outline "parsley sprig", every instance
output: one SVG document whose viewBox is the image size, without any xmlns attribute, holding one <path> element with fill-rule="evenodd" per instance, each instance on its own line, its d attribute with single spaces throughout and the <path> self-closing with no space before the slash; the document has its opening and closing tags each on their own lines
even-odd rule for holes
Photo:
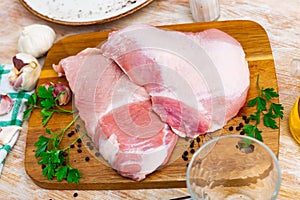
<svg viewBox="0 0 300 200">
<path fill-rule="evenodd" d="M 60 113 L 66 113 L 70 114 L 74 113 L 74 111 L 61 108 L 58 104 L 58 100 L 60 96 L 64 94 L 66 92 L 61 92 L 55 97 L 53 96 L 53 92 L 55 88 L 51 85 L 48 89 L 44 86 L 39 86 L 37 92 L 38 93 L 33 93 L 29 98 L 26 104 L 28 107 L 28 109 L 24 111 L 24 119 L 27 119 L 30 115 L 32 113 L 33 109 L 41 109 L 42 122 L 42 126 L 45 126 L 55 112 Z"/>
<path fill-rule="evenodd" d="M 263 124 L 267 127 L 274 129 L 278 129 L 278 126 L 275 119 L 280 118 L 282 119 L 283 115 L 283 109 L 284 109 L 282 105 L 273 102 L 273 99 L 279 97 L 279 94 L 273 89 L 275 88 L 267 88 L 265 89 L 259 85 L 259 74 L 256 81 L 256 86 L 258 90 L 258 94 L 257 97 L 253 98 L 254 99 L 249 100 L 247 106 L 250 107 L 255 107 L 256 105 L 257 110 L 252 114 L 248 117 L 248 119 L 254 121 L 254 125 L 248 124 L 244 126 L 243 130 L 247 135 L 248 136 L 255 138 L 261 141 L 263 141 L 262 134 L 261 136 L 262 131 L 258 129 L 258 125 L 261 123 L 261 119 L 263 120 Z"/>
<path fill-rule="evenodd" d="M 58 181 L 66 179 L 70 183 L 74 182 L 75 183 L 79 183 L 79 181 L 82 176 L 77 168 L 72 168 L 69 163 L 70 161 L 70 150 L 71 146 L 75 144 L 78 140 L 85 136 L 85 134 L 83 134 L 76 139 L 68 146 L 62 149 L 61 150 L 60 145 L 65 133 L 75 122 L 79 118 L 78 114 L 67 127 L 57 133 L 52 132 L 50 129 L 46 128 L 46 134 L 47 132 L 51 137 L 40 136 L 38 141 L 33 144 L 37 147 L 35 151 L 35 157 L 38 158 L 38 163 L 44 166 L 42 172 L 43 176 L 47 177 L 48 180 L 52 180 L 55 176 Z"/>
</svg>

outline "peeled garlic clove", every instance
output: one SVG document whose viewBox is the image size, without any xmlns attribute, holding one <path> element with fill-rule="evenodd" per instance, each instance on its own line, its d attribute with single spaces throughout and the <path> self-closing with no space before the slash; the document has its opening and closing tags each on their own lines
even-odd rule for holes
<svg viewBox="0 0 300 200">
<path fill-rule="evenodd" d="M 56 35 L 53 29 L 46 25 L 35 24 L 28 26 L 24 27 L 24 29 L 22 32 L 18 42 L 18 51 L 20 52 L 29 54 L 37 58 L 38 58 L 42 56 L 50 49 L 53 44 L 56 37 Z"/>
<path fill-rule="evenodd" d="M 0 116 L 4 115 L 8 113 L 9 113 L 9 112 L 13 106 L 13 102 L 11 98 L 7 94 L 3 93 L 5 94 L 0 94 Z"/>
<path fill-rule="evenodd" d="M 14 67 L 11 71 L 9 75 L 10 84 L 18 91 L 22 91 L 22 90 L 26 91 L 30 91 L 34 89 L 40 75 L 41 69 L 40 65 L 36 58 L 28 54 L 22 53 L 18 53 L 17 55 L 13 57 L 13 61 Z"/>
</svg>

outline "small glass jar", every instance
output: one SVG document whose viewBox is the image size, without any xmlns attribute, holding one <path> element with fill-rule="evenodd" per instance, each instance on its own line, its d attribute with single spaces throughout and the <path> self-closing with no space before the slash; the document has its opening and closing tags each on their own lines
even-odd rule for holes
<svg viewBox="0 0 300 200">
<path fill-rule="evenodd" d="M 189 0 L 191 12 L 193 17 L 196 22 L 205 22 L 214 21 L 218 19 L 220 15 L 220 13 L 219 0 Z"/>
</svg>

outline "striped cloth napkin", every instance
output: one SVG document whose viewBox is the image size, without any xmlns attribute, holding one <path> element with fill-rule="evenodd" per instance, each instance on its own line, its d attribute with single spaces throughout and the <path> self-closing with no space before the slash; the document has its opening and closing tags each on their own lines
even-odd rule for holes
<svg viewBox="0 0 300 200">
<path fill-rule="evenodd" d="M 28 92 L 19 92 L 15 91 L 9 83 L 9 73 L 13 66 L 14 65 L 6 65 L 0 64 L 0 94 L 4 93 L 9 95 L 13 101 L 13 106 L 9 113 L 5 115 L 0 116 L 0 174 L 1 176 L 2 169 L 6 159 L 7 155 L 16 142 L 18 138 L 20 132 L 22 128 L 23 117 L 23 113 L 26 109 L 25 103 L 34 91 Z"/>
</svg>

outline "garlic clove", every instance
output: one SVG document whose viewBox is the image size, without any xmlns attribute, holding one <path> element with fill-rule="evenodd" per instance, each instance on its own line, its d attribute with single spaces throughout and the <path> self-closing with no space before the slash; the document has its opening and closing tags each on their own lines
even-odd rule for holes
<svg viewBox="0 0 300 200">
<path fill-rule="evenodd" d="M 71 100 L 72 94 L 72 93 L 69 87 L 60 83 L 59 83 L 48 82 L 41 85 L 46 87 L 47 91 L 50 86 L 54 87 L 54 92 L 53 90 L 52 94 L 55 99 L 59 94 L 61 95 L 58 97 L 58 102 L 60 106 L 65 105 Z M 65 93 L 61 94 L 59 93 L 63 92 Z"/>
<path fill-rule="evenodd" d="M 29 54 L 37 58 L 38 58 L 44 55 L 52 46 L 55 40 L 56 36 L 56 35 L 53 29 L 46 25 L 35 24 L 28 26 L 24 27 L 24 29 L 22 32 L 18 41 L 18 51 L 20 52 Z"/>
<path fill-rule="evenodd" d="M 0 94 L 0 116 L 5 115 L 8 113 L 9 113 L 13 106 L 13 102 L 10 96 L 4 93 L 2 94 Z"/>
<path fill-rule="evenodd" d="M 12 139 L 15 134 L 23 128 L 15 125 L 11 125 L 11 126 L 4 127 L 0 127 L 0 145 L 5 145 L 9 143 Z"/>
<path fill-rule="evenodd" d="M 9 75 L 10 84 L 14 87 L 15 90 L 20 91 L 24 90 L 25 91 L 30 91 L 34 89 L 38 80 L 41 71 L 41 67 L 39 63 L 36 58 L 31 55 L 24 53 L 19 53 L 13 57 L 13 61 L 14 67 L 11 71 Z"/>
</svg>

